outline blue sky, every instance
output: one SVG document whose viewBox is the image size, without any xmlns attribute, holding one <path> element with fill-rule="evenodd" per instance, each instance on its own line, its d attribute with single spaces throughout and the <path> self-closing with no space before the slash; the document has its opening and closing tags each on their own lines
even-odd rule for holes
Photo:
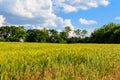
<svg viewBox="0 0 120 80">
<path fill-rule="evenodd" d="M 87 29 L 98 28 L 105 24 L 107 24 L 111 22 L 120 23 L 120 19 L 115 19 L 115 18 L 120 16 L 120 9 L 119 11 L 120 5 L 120 0 L 107 0 L 110 2 L 108 6 L 100 6 L 97 8 L 91 8 L 87 10 L 80 10 L 77 12 L 68 13 L 66 14 L 62 13 L 58 13 L 57 15 L 63 17 L 65 19 L 67 18 L 72 20 L 72 22 L 75 27 L 76 28 L 80 28 L 85 29 L 83 28 Z M 87 25 L 85 24 L 81 24 L 79 21 L 80 18 L 83 18 L 89 20 L 94 20 L 98 23 L 96 24 Z"/>
<path fill-rule="evenodd" d="M 86 29 L 90 32 L 94 30 L 96 28 L 98 28 L 105 24 L 107 24 L 110 22 L 120 23 L 120 9 L 119 11 L 120 5 L 120 0 L 0 0 L 0 26 L 7 25 L 24 25 L 26 29 L 33 28 L 41 29 L 41 28 L 45 27 L 54 29 L 61 30 L 66 26 L 71 26 L 72 29 Z"/>
</svg>

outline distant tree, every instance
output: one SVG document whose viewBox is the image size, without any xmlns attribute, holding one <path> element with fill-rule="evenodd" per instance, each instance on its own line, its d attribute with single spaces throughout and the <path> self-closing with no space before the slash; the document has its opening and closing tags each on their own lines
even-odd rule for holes
<svg viewBox="0 0 120 80">
<path fill-rule="evenodd" d="M 51 29 L 49 31 L 49 42 L 53 42 L 54 43 L 59 42 L 59 37 L 60 37 L 57 30 Z"/>
<path fill-rule="evenodd" d="M 31 30 L 27 30 L 27 33 L 28 35 L 26 40 L 29 42 L 46 42 L 48 38 L 48 36 L 47 31 L 35 29 L 29 29 Z"/>
<path fill-rule="evenodd" d="M 63 31 L 59 33 L 59 42 L 64 43 L 66 43 L 69 38 L 70 31 L 72 30 L 70 26 L 66 26 Z"/>
<path fill-rule="evenodd" d="M 85 30 L 76 29 L 78 30 L 74 30 L 74 34 L 79 38 L 84 38 L 87 33 L 88 32 L 84 29 Z"/>
<path fill-rule="evenodd" d="M 120 25 L 118 24 L 114 30 L 113 33 L 110 38 L 110 42 L 119 43 L 120 43 Z"/>
<path fill-rule="evenodd" d="M 109 23 L 109 24 L 102 26 L 101 28 L 97 29 L 91 34 L 90 39 L 91 42 L 100 43 L 119 43 L 120 41 L 119 35 L 120 37 L 119 33 L 120 35 L 120 25 L 118 24 L 113 23 Z"/>
<path fill-rule="evenodd" d="M 26 31 L 23 26 L 15 27 L 17 26 L 11 26 L 10 29 L 10 33 L 8 39 L 7 37 L 7 41 L 20 41 L 20 39 L 26 40 L 25 39 L 26 35 L 27 37 Z"/>
<path fill-rule="evenodd" d="M 85 37 L 87 33 L 87 29 L 86 31 L 85 29 L 81 31 L 81 37 L 84 38 L 85 38 Z"/>
<path fill-rule="evenodd" d="M 68 38 L 70 33 L 72 30 L 70 26 L 66 26 L 64 31 L 66 34 L 67 38 Z"/>
<path fill-rule="evenodd" d="M 80 43 L 78 42 L 82 39 L 81 38 L 77 37 L 70 37 L 67 41 L 67 43 Z"/>
<path fill-rule="evenodd" d="M 10 27 L 8 26 L 2 26 L 4 27 L 0 27 L 0 38 L 5 39 L 9 37 L 10 33 Z"/>
<path fill-rule="evenodd" d="M 27 35 L 26 32 L 26 31 L 23 26 L 17 26 L 19 27 L 13 26 L 3 26 L 5 27 L 1 27 L 0 30 L 0 37 L 6 40 L 7 41 L 19 41 L 21 39 L 25 39 L 26 35 Z"/>
<path fill-rule="evenodd" d="M 40 36 L 39 38 L 40 34 L 40 30 L 34 29 L 29 29 L 31 30 L 27 30 L 28 37 L 27 35 L 26 41 L 31 42 L 39 42 Z"/>
<path fill-rule="evenodd" d="M 60 39 L 63 41 L 62 42 L 66 43 L 64 42 L 67 42 L 68 34 L 66 32 L 62 31 L 61 33 L 60 31 L 59 37 L 60 35 Z M 61 41 L 60 41 L 60 42 L 61 42 Z"/>
<path fill-rule="evenodd" d="M 36 29 L 32 29 L 26 30 L 25 31 L 24 26 L 4 26 L 0 27 L 0 41 L 16 41 L 16 42 L 20 41 L 23 42 L 21 41 L 34 42 L 44 42 L 61 43 L 84 43 L 88 42 L 97 43 L 120 43 L 120 24 L 110 23 L 106 25 L 104 25 L 101 27 L 97 29 L 93 32 L 91 33 L 90 37 L 86 37 L 87 31 L 85 30 L 79 30 L 81 29 L 74 30 L 74 34 L 75 36 L 70 37 L 70 34 L 72 30 L 70 26 L 66 26 L 63 31 L 59 32 L 56 30 L 52 29 L 48 30 L 47 28 L 40 29 L 42 30 Z"/>
<path fill-rule="evenodd" d="M 81 38 L 81 30 L 79 29 L 75 30 L 74 31 L 75 36 L 78 36 L 76 37 Z"/>
<path fill-rule="evenodd" d="M 49 30 L 46 28 L 44 28 L 41 30 L 43 35 L 44 40 L 41 41 L 45 42 L 49 42 Z"/>
</svg>

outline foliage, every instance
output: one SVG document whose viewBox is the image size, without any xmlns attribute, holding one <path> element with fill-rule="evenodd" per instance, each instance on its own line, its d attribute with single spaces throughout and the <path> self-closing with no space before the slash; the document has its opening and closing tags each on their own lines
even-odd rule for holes
<svg viewBox="0 0 120 80">
<path fill-rule="evenodd" d="M 48 38 L 48 33 L 42 30 L 35 29 L 31 29 L 27 31 L 28 36 L 27 37 L 26 41 L 31 42 L 46 42 Z"/>
<path fill-rule="evenodd" d="M 87 33 L 87 31 L 85 30 L 76 29 L 78 30 L 74 30 L 75 35 L 79 38 L 84 38 Z"/>
<path fill-rule="evenodd" d="M 44 28 L 40 30 L 38 29 L 33 29 L 25 30 L 23 26 L 17 26 L 19 27 L 13 26 L 6 26 L 0 27 L 0 41 L 11 41 L 16 42 L 20 41 L 33 42 L 40 42 L 57 43 L 120 43 L 120 24 L 110 23 L 106 25 L 104 25 L 101 27 L 92 32 L 90 36 L 88 37 L 86 37 L 87 33 L 88 33 L 85 29 L 81 30 L 80 29 L 72 30 L 70 26 L 66 26 L 61 32 L 58 32 L 58 31 L 54 29 L 50 29 Z"/>
<path fill-rule="evenodd" d="M 107 25 L 105 25 L 98 29 L 97 29 L 92 33 L 90 38 L 92 39 L 90 40 L 91 42 L 100 43 L 120 43 L 120 36 L 119 38 L 120 34 L 120 24 L 110 23 Z"/>
<path fill-rule="evenodd" d="M 5 39 L 1 38 L 0 37 L 0 42 L 5 42 Z"/>
<path fill-rule="evenodd" d="M 51 29 L 49 31 L 49 42 L 56 43 L 58 43 L 60 39 L 60 37 L 57 30 Z"/>
<path fill-rule="evenodd" d="M 5 40 L 8 41 L 14 41 L 18 42 L 22 37 L 23 40 L 24 38 L 25 40 L 26 34 L 27 36 L 26 31 L 23 26 L 15 27 L 17 26 L 3 26 L 5 27 L 0 27 L 0 37 Z"/>
</svg>

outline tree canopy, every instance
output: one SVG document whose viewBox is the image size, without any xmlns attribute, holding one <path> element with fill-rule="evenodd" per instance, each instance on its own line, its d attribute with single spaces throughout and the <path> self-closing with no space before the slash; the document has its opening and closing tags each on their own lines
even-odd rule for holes
<svg viewBox="0 0 120 80">
<path fill-rule="evenodd" d="M 41 29 L 29 29 L 27 30 L 23 27 L 25 26 L 6 26 L 0 27 L 0 41 L 6 41 L 17 42 L 21 41 L 30 42 L 41 42 L 58 43 L 120 43 L 120 24 L 113 23 L 109 23 L 109 24 L 104 25 L 101 27 L 93 31 L 89 37 L 86 37 L 87 32 L 88 31 L 84 29 L 84 30 L 79 29 L 73 30 L 72 30 L 70 26 L 66 26 L 61 32 L 58 32 L 58 31 L 54 29 L 50 29 L 44 28 L 40 30 Z M 72 31 L 72 35 L 71 37 L 71 33 Z"/>
<path fill-rule="evenodd" d="M 120 24 L 110 23 L 106 25 L 104 25 L 100 28 L 95 30 L 91 35 L 90 37 L 90 41 L 94 43 L 120 43 Z"/>
</svg>

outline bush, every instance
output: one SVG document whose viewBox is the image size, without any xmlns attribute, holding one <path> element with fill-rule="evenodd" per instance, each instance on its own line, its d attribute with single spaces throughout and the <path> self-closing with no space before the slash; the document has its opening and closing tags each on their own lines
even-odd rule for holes
<svg viewBox="0 0 120 80">
<path fill-rule="evenodd" d="M 6 40 L 4 38 L 0 38 L 0 42 L 5 42 Z"/>
</svg>

